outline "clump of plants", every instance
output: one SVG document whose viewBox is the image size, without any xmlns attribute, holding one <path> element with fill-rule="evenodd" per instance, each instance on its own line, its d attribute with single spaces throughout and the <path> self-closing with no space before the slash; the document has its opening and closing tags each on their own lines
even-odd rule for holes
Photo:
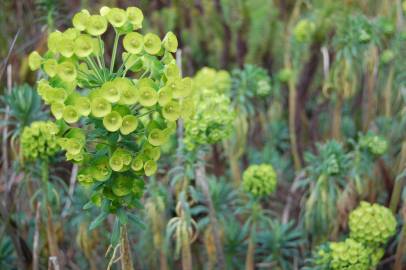
<svg viewBox="0 0 406 270">
<path fill-rule="evenodd" d="M 62 149 L 66 151 L 66 159 L 79 164 L 80 170 L 78 176 L 79 182 L 91 190 L 91 199 L 85 208 L 95 205 L 101 207 L 102 213 L 89 227 L 95 228 L 111 213 L 118 216 L 112 238 L 112 243 L 117 242 L 120 225 L 126 225 L 128 218 L 137 218 L 125 210 L 139 207 L 144 188 L 144 177 L 153 175 L 157 172 L 160 148 L 176 130 L 176 120 L 193 112 L 189 98 L 193 90 L 190 78 L 182 78 L 173 56 L 178 46 L 177 37 L 170 31 L 162 39 L 154 33 L 141 34 L 143 15 L 140 9 L 133 7 L 125 9 L 102 7 L 99 14 L 91 14 L 86 10 L 79 11 L 72 19 L 73 27 L 62 31 L 56 31 L 49 34 L 47 44 L 49 50 L 42 54 L 33 51 L 29 58 L 29 64 L 32 69 L 41 69 L 45 77 L 38 82 L 38 93 L 49 106 L 59 128 L 58 141 Z M 111 54 L 106 51 L 106 45 L 103 36 L 111 28 L 115 35 Z M 122 56 L 118 57 L 120 41 L 124 49 Z M 110 63 L 107 65 L 107 55 L 111 55 Z M 123 60 L 118 63 L 117 58 Z"/>
<path fill-rule="evenodd" d="M 305 180 L 301 185 L 307 185 L 309 189 L 306 199 L 305 206 L 303 210 L 305 225 L 308 231 L 317 232 L 317 231 L 326 233 L 331 231 L 335 225 L 337 209 L 336 203 L 340 195 L 346 184 L 346 176 L 350 168 L 350 156 L 344 149 L 343 145 L 335 140 L 331 140 L 323 144 L 317 144 L 318 154 L 308 153 L 305 154 L 305 159 L 308 165 L 305 169 L 307 175 Z M 316 236 L 323 234 L 315 234 Z"/>
<path fill-rule="evenodd" d="M 315 254 L 314 263 L 322 269 L 353 269 L 368 270 L 377 266 L 384 254 L 384 247 L 388 241 L 396 232 L 396 220 L 391 211 L 387 208 L 377 204 L 372 204 L 362 201 L 359 206 L 350 213 L 349 218 L 349 228 L 350 232 L 349 237 L 345 241 L 339 242 L 332 242 L 322 245 Z"/>
<path fill-rule="evenodd" d="M 246 98 L 253 98 L 257 97 L 262 98 L 270 95 L 272 89 L 271 84 L 270 78 L 265 69 L 250 64 L 246 64 L 243 69 L 234 69 L 232 72 L 232 95 L 237 103 L 242 102 L 246 102 Z"/>
</svg>

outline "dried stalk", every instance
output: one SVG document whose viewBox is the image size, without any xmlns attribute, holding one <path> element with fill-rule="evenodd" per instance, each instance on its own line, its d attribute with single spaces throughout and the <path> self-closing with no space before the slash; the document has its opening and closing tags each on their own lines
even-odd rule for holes
<svg viewBox="0 0 406 270">
<path fill-rule="evenodd" d="M 249 241 L 247 253 L 246 258 L 245 266 L 245 270 L 254 270 L 255 268 L 255 255 L 254 257 L 255 251 L 255 242 L 253 237 L 251 236 L 250 235 Z"/>
<path fill-rule="evenodd" d="M 210 223 L 212 230 L 211 230 L 215 244 L 217 261 L 216 262 L 216 269 L 225 269 L 225 262 L 223 250 L 222 245 L 219 234 L 219 227 L 218 222 L 212 200 L 210 195 L 209 188 L 206 177 L 206 173 L 203 158 L 204 155 L 202 151 L 198 155 L 200 159 L 199 160 L 196 169 L 196 182 L 200 187 L 202 191 L 209 209 L 209 215 Z"/>
<path fill-rule="evenodd" d="M 371 51 L 371 57 L 368 61 L 367 65 L 366 78 L 366 99 L 364 103 L 363 112 L 363 124 L 362 128 L 365 133 L 369 129 L 371 121 L 373 120 L 373 117 L 376 112 L 376 98 L 374 93 L 377 80 L 378 66 L 378 56 L 377 47 L 372 47 L 370 53 Z"/>
<path fill-rule="evenodd" d="M 56 234 L 55 229 L 52 218 L 52 210 L 50 205 L 50 201 L 48 189 L 49 174 L 48 161 L 44 160 L 41 165 L 41 174 L 44 196 L 45 204 L 45 208 L 47 215 L 46 230 L 48 242 L 49 252 L 51 257 L 58 257 L 59 254 L 56 239 Z"/>
<path fill-rule="evenodd" d="M 182 245 L 182 270 L 193 270 L 192 265 L 192 260 L 190 240 L 189 232 L 187 227 L 187 223 L 183 222 L 181 226 L 177 229 L 180 230 Z"/>
<path fill-rule="evenodd" d="M 406 204 L 405 202 L 402 209 L 402 213 L 403 223 L 402 230 L 400 236 L 400 237 L 397 248 L 395 258 L 394 270 L 402 270 L 402 264 L 405 253 L 406 241 Z"/>
<path fill-rule="evenodd" d="M 402 174 L 398 176 L 395 180 L 395 183 L 393 189 L 389 208 L 391 209 L 392 213 L 396 214 L 400 199 L 404 184 L 405 178 L 405 176 L 402 172 Z"/>
<path fill-rule="evenodd" d="M 126 225 L 121 226 L 121 238 L 120 242 L 121 242 L 120 246 L 121 260 L 121 266 L 122 270 L 133 270 L 133 263 L 130 248 L 129 242 L 128 233 Z"/>
<path fill-rule="evenodd" d="M 69 186 L 68 195 L 69 199 L 67 200 L 62 212 L 62 218 L 66 217 L 66 216 L 68 213 L 69 208 L 71 207 L 73 195 L 74 193 L 76 180 L 78 172 L 78 165 L 76 164 L 74 164 L 71 171 L 70 182 Z"/>
<path fill-rule="evenodd" d="M 50 256 L 52 257 L 49 257 L 48 266 L 48 270 L 59 270 L 61 269 L 59 264 L 58 257 L 54 256 Z"/>
<path fill-rule="evenodd" d="M 5 125 L 5 126 L 2 131 L 2 176 L 3 174 L 2 184 L 6 187 L 7 178 L 9 173 L 8 172 L 9 167 L 8 156 L 8 125 Z M 8 64 L 7 69 L 7 91 L 10 95 L 11 92 L 12 84 L 12 66 Z M 10 108 L 7 104 L 5 111 L 4 120 L 6 123 L 9 121 L 10 113 Z"/>
<path fill-rule="evenodd" d="M 289 94 L 289 132 L 290 138 L 291 148 L 295 169 L 296 171 L 300 170 L 302 166 L 300 158 L 299 153 L 297 142 L 296 131 L 296 104 L 297 96 L 296 81 L 295 76 L 291 77 L 288 82 Z M 300 12 L 300 7 L 302 3 L 302 0 L 297 0 L 294 7 L 290 18 L 286 28 L 285 41 L 286 49 L 285 47 L 284 62 L 285 68 L 292 70 L 292 62 L 290 50 L 291 48 L 290 44 L 289 39 L 291 35 L 291 30 L 295 21 L 298 17 Z"/>
<path fill-rule="evenodd" d="M 394 66 L 391 66 L 389 70 L 389 72 L 387 80 L 384 91 L 384 115 L 387 117 L 391 117 L 392 112 L 391 111 L 392 90 L 393 81 L 394 77 Z"/>
<path fill-rule="evenodd" d="M 39 251 L 40 253 L 39 246 L 40 234 L 39 232 L 41 224 L 40 212 L 40 208 L 41 204 L 39 201 L 36 206 L 35 223 L 35 229 L 33 243 L 33 270 L 39 270 Z"/>
</svg>

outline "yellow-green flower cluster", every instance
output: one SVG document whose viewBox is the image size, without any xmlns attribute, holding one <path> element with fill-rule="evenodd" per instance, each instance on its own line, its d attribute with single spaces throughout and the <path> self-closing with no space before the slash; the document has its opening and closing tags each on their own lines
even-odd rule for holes
<svg viewBox="0 0 406 270">
<path fill-rule="evenodd" d="M 195 88 L 197 88 L 195 92 L 199 92 L 202 89 L 208 89 L 213 92 L 221 94 L 228 94 L 231 88 L 231 79 L 230 75 L 227 71 L 223 70 L 218 71 L 211 68 L 205 67 L 199 70 L 193 79 Z"/>
<path fill-rule="evenodd" d="M 116 204 L 118 200 L 123 205 L 121 198 L 130 194 L 139 194 L 142 189 L 142 176 L 152 176 L 157 170 L 157 162 L 160 157 L 160 148 L 176 130 L 176 122 L 180 117 L 187 118 L 194 112 L 192 80 L 188 78 L 183 78 L 173 56 L 178 46 L 177 37 L 170 31 L 162 38 L 152 33 L 141 34 L 138 30 L 142 27 L 143 15 L 140 9 L 133 7 L 125 9 L 102 7 L 99 14 L 92 15 L 86 10 L 79 11 L 72 19 L 73 27 L 62 32 L 56 31 L 48 35 L 48 51 L 42 56 L 35 51 L 29 55 L 29 65 L 34 70 L 40 68 L 46 77 L 38 82 L 38 92 L 49 107 L 53 115 L 65 128 L 60 132 L 59 144 L 66 152 L 66 158 L 81 164 L 78 178 L 81 183 L 90 184 L 104 182 L 98 193 L 102 198 L 107 198 Z M 107 53 L 104 49 L 111 47 L 104 44 L 102 37 L 110 25 L 113 29 L 116 35 L 112 46 L 114 51 Z M 124 50 L 117 62 L 116 57 L 121 46 Z M 104 56 L 111 55 L 111 60 Z"/>
<path fill-rule="evenodd" d="M 293 31 L 295 39 L 300 43 L 309 42 L 315 30 L 315 24 L 307 19 L 303 19 L 298 22 Z"/>
<path fill-rule="evenodd" d="M 277 175 L 272 165 L 268 164 L 261 164 L 259 165 L 252 165 L 245 170 L 243 174 L 243 183 L 242 183 L 244 191 L 248 192 L 256 196 L 263 196 L 268 195 L 274 192 L 276 188 L 277 184 Z"/>
<path fill-rule="evenodd" d="M 56 134 L 58 133 L 58 127 L 53 123 L 49 121 L 38 121 L 33 123 L 29 126 L 24 128 L 20 139 L 21 143 L 22 151 L 24 157 L 31 160 L 40 159 L 46 159 L 54 155 L 59 149 L 57 142 Z"/>
<path fill-rule="evenodd" d="M 192 150 L 200 145 L 213 144 L 218 142 L 230 136 L 233 128 L 233 123 L 235 116 L 231 107 L 231 99 L 224 93 L 230 90 L 230 84 L 228 72 L 222 71 L 217 72 L 211 69 L 203 68 L 196 76 L 193 80 L 194 88 L 194 106 L 196 109 L 192 117 L 185 122 L 185 137 L 184 141 L 187 149 Z"/>
<path fill-rule="evenodd" d="M 374 269 L 378 265 L 384 254 L 384 249 L 378 247 L 377 249 L 368 247 L 350 238 L 349 238 L 341 242 L 330 242 L 319 247 L 315 255 L 314 262 L 316 265 L 324 267 L 322 269 L 335 269 L 339 270 L 343 269 L 366 270 Z"/>
<path fill-rule="evenodd" d="M 376 204 L 371 204 L 367 202 L 361 202 L 359 206 L 349 214 L 349 220 L 350 237 L 355 240 L 367 246 L 375 247 L 383 245 L 396 233 L 396 219 L 390 210 L 383 206 Z"/>
<path fill-rule="evenodd" d="M 396 232 L 396 220 L 391 211 L 387 208 L 377 204 L 371 204 L 367 202 L 361 202 L 358 208 L 352 211 L 349 216 L 349 225 L 350 235 L 344 242 L 334 243 L 329 243 L 320 247 L 317 252 L 314 261 L 316 265 L 325 266 L 329 269 L 363 269 L 367 270 L 372 269 L 379 263 L 384 254 L 384 249 L 382 248 L 387 242 Z"/>
<path fill-rule="evenodd" d="M 386 139 L 380 136 L 372 134 L 366 134 L 366 135 L 360 137 L 360 146 L 366 149 L 371 153 L 374 155 L 378 156 L 382 155 L 387 151 L 388 147 L 388 143 Z"/>
<path fill-rule="evenodd" d="M 370 270 L 370 256 L 369 252 L 365 249 L 363 245 L 351 239 L 347 239 L 342 242 L 336 242 L 330 243 L 329 247 L 330 251 L 330 265 L 331 269 L 336 270 L 341 270 L 345 269 L 352 270 Z"/>
</svg>

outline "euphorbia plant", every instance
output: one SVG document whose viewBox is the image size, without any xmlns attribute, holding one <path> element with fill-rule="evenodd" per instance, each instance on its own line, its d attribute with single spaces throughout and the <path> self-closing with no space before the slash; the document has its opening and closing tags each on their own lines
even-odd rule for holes
<svg viewBox="0 0 406 270">
<path fill-rule="evenodd" d="M 265 209 L 263 209 L 260 203 L 260 199 L 271 194 L 276 190 L 277 184 L 277 174 L 272 165 L 268 164 L 262 164 L 258 165 L 252 165 L 245 170 L 243 174 L 242 188 L 249 196 L 249 203 L 243 207 L 240 212 L 246 213 L 248 216 L 244 225 L 245 228 L 249 228 L 248 248 L 246 257 L 245 268 L 247 270 L 251 270 L 255 269 L 255 247 L 257 243 L 257 231 L 261 223 L 266 223 L 270 221 Z"/>
<path fill-rule="evenodd" d="M 50 121 L 36 121 L 22 130 L 20 141 L 23 159 L 28 163 L 33 163 L 38 160 L 40 168 L 42 199 L 42 203 L 45 215 L 47 217 L 46 226 L 46 231 L 48 240 L 49 254 L 52 256 L 58 256 L 58 250 L 57 243 L 55 238 L 56 234 L 52 219 L 52 212 L 50 203 L 51 199 L 49 187 L 49 163 L 52 158 L 60 149 L 57 143 L 57 139 L 56 135 L 58 132 L 58 127 Z"/>
<path fill-rule="evenodd" d="M 329 242 L 320 246 L 316 251 L 313 258 L 309 261 L 315 265 L 312 269 L 364 269 L 366 270 L 375 269 L 385 253 L 384 247 L 388 241 L 396 232 L 397 221 L 395 217 L 389 209 L 379 204 L 371 204 L 362 200 L 359 206 L 350 213 L 348 222 L 349 228 L 349 238 L 341 242 Z"/>
<path fill-rule="evenodd" d="M 82 184 L 88 186 L 91 191 L 91 201 L 84 207 L 99 206 L 102 211 L 101 215 L 92 222 L 91 228 L 98 226 L 110 213 L 117 216 L 112 235 L 112 244 L 118 244 L 119 234 L 126 235 L 125 225 L 129 217 L 136 218 L 128 210 L 139 207 L 144 188 L 144 177 L 156 174 L 160 152 L 160 147 L 176 129 L 176 120 L 182 116 L 187 118 L 192 112 L 193 107 L 189 96 L 192 90 L 190 78 L 182 78 L 172 53 L 176 52 L 178 44 L 177 38 L 172 32 L 168 32 L 163 39 L 152 33 L 142 34 L 138 31 L 141 27 L 143 19 L 142 11 L 134 6 L 124 9 L 103 7 L 98 15 L 92 15 L 85 9 L 73 16 L 73 28 L 69 28 L 62 32 L 56 31 L 48 36 L 48 50 L 42 57 L 36 52 L 30 53 L 29 62 L 31 69 L 41 68 L 46 77 L 38 82 L 38 92 L 49 106 L 59 126 L 59 144 L 66 152 L 66 159 L 79 164 L 80 168 L 77 180 Z M 115 33 L 110 65 L 106 64 L 108 54 L 102 37 L 110 24 Z M 122 61 L 121 65 L 116 64 L 120 39 L 123 46 Z M 131 269 L 127 260 L 122 268 Z M 128 246 L 128 242 L 122 241 L 121 248 Z M 125 253 L 121 255 L 124 261 L 128 258 Z"/>
</svg>

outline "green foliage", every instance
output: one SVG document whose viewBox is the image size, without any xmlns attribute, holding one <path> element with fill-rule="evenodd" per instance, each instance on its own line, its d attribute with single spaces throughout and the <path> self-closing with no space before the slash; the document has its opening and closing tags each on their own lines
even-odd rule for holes
<svg viewBox="0 0 406 270">
<path fill-rule="evenodd" d="M 0 242 L 0 267 L 3 269 L 16 269 L 15 266 L 16 259 L 14 254 L 13 252 L 13 248 L 11 239 L 9 237 L 5 236 L 4 238 L 3 236 Z"/>
<path fill-rule="evenodd" d="M 260 246 L 260 252 L 264 255 L 263 262 L 268 262 L 277 267 L 284 270 L 292 269 L 294 258 L 299 256 L 299 252 L 298 248 L 304 243 L 303 232 L 292 222 L 284 224 L 277 220 L 271 220 L 268 228 L 262 231 L 258 235 L 258 239 Z"/>
<path fill-rule="evenodd" d="M 345 177 L 348 173 L 350 168 L 350 156 L 345 152 L 342 144 L 333 140 L 324 144 L 317 144 L 318 154 L 307 153 L 305 157 L 308 166 L 304 169 L 307 173 L 306 179 L 301 185 L 308 185 L 308 194 L 306 197 L 306 205 L 303 210 L 306 229 L 310 232 L 328 233 L 334 225 L 337 211 L 336 203 L 339 198 L 346 183 Z M 324 234 L 314 235 L 317 238 Z"/>
<path fill-rule="evenodd" d="M 236 107 L 244 110 L 250 115 L 254 114 L 255 100 L 260 100 L 265 98 L 269 96 L 272 91 L 271 80 L 265 69 L 253 65 L 245 64 L 243 69 L 234 69 L 231 74 L 232 81 L 231 96 L 233 103 Z"/>
<path fill-rule="evenodd" d="M 0 112 L 5 113 L 6 111 L 5 107 L 9 106 L 9 113 L 10 119 L 6 122 L 1 122 L 1 125 L 9 125 L 13 127 L 12 134 L 19 135 L 25 127 L 36 121 L 44 119 L 46 115 L 42 110 L 41 99 L 35 90 L 25 83 L 24 85 L 19 86 L 15 86 L 10 93 L 0 97 L 1 102 L 3 103 L 4 107 L 0 109 Z"/>
</svg>

